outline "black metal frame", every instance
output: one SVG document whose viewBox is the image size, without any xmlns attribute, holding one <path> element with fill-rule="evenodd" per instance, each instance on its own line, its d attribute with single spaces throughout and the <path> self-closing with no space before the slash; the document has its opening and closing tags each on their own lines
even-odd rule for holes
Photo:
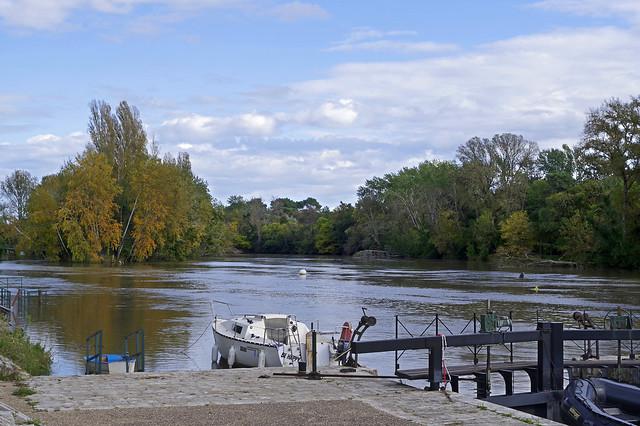
<svg viewBox="0 0 640 426">
<path fill-rule="evenodd" d="M 562 375 L 564 350 L 563 345 L 564 341 L 575 340 L 640 340 L 640 329 L 616 330 L 590 329 L 563 329 L 563 324 L 559 322 L 538 323 L 537 330 L 525 331 L 514 331 L 490 333 L 481 333 L 447 336 L 447 347 L 458 347 L 479 346 L 528 342 L 538 342 L 538 358 L 537 362 L 540 379 L 540 390 L 547 390 L 554 389 Z M 351 349 L 354 354 L 428 349 L 430 353 L 429 358 L 429 380 L 434 390 L 438 387 L 434 385 L 441 383 L 442 371 L 443 343 L 441 336 L 431 336 L 427 337 L 414 337 L 397 339 L 364 341 L 353 341 Z"/>
</svg>

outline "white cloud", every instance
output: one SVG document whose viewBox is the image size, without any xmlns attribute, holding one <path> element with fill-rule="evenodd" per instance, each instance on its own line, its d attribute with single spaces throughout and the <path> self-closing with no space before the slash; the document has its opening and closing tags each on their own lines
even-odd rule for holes
<svg viewBox="0 0 640 426">
<path fill-rule="evenodd" d="M 335 52 L 346 52 L 359 50 L 374 51 L 382 51 L 398 53 L 430 53 L 451 51 L 457 49 L 456 44 L 444 43 L 438 43 L 427 41 L 403 40 L 403 38 L 417 36 L 417 32 L 406 30 L 399 30 L 383 31 L 366 27 L 356 28 L 343 40 L 334 44 L 325 50 Z"/>
<path fill-rule="evenodd" d="M 540 0 L 531 6 L 543 9 L 572 13 L 585 16 L 605 17 L 614 16 L 633 21 L 640 22 L 640 3 L 636 0 L 617 0 L 613 1 L 609 0 Z"/>
<path fill-rule="evenodd" d="M 39 134 L 41 135 L 36 135 L 27 139 L 26 143 L 31 145 L 35 144 L 39 144 L 54 143 L 60 141 L 61 139 L 60 137 L 52 134 Z"/>
<path fill-rule="evenodd" d="M 182 21 L 190 14 L 213 8 L 231 8 L 250 13 L 255 12 L 258 8 L 259 4 L 252 5 L 256 0 L 78 0 L 0 0 L 0 18 L 11 26 L 36 30 L 54 30 L 65 24 L 71 14 L 81 11 L 89 11 L 106 14 L 128 14 L 143 7 L 161 7 L 170 12 L 162 15 L 143 15 L 136 20 L 130 29 L 142 33 L 154 33 L 163 25 Z M 293 21 L 312 18 L 323 18 L 328 16 L 327 12 L 316 4 L 295 1 L 288 3 L 280 4 L 272 7 L 267 14 L 285 21 Z"/>
<path fill-rule="evenodd" d="M 323 118 L 331 122 L 342 125 L 348 125 L 353 123 L 358 118 L 358 114 L 355 108 L 353 100 L 349 99 L 341 99 L 337 102 L 326 102 L 322 104 L 318 110 L 318 114 Z"/>
<path fill-rule="evenodd" d="M 303 19 L 323 19 L 328 17 L 329 15 L 323 8 L 316 4 L 296 1 L 288 3 L 275 6 L 272 10 L 272 14 L 281 20 L 286 21 L 297 21 Z"/>
<path fill-rule="evenodd" d="M 635 31 L 610 28 L 591 28 L 582 30 L 569 30 L 519 37 L 485 45 L 469 51 L 412 61 L 358 62 L 336 66 L 326 78 L 300 82 L 291 86 L 294 100 L 343 97 L 358 105 L 358 120 L 342 135 L 379 140 L 405 145 L 424 144 L 438 153 L 453 153 L 456 147 L 474 135 L 489 136 L 496 132 L 512 131 L 540 141 L 553 138 L 573 138 L 578 139 L 586 111 L 612 96 L 625 97 L 640 93 L 640 58 L 636 53 L 640 48 L 640 38 Z"/>
<path fill-rule="evenodd" d="M 427 41 L 421 42 L 413 42 L 390 40 L 377 40 L 371 41 L 352 43 L 347 43 L 337 44 L 327 49 L 329 51 L 353 51 L 357 50 L 378 51 L 384 51 L 400 53 L 429 53 L 455 50 L 457 45 L 451 44 L 436 43 Z"/>
<path fill-rule="evenodd" d="M 164 134 L 168 134 L 174 137 L 192 137 L 200 140 L 220 136 L 269 136 L 275 133 L 277 125 L 276 120 L 272 117 L 256 113 L 246 113 L 241 115 L 225 117 L 207 116 L 196 114 L 192 114 L 176 118 L 165 120 L 161 125 Z"/>
<path fill-rule="evenodd" d="M 23 141 L 17 142 L 7 141 L 3 143 L 2 156 L 0 160 L 0 177 L 10 174 L 16 168 L 29 170 L 33 174 L 39 176 L 56 173 L 65 162 L 74 159 L 76 155 L 82 151 L 88 141 L 88 137 L 85 133 L 77 131 L 61 136 L 53 134 L 41 134 L 32 136 Z"/>
</svg>

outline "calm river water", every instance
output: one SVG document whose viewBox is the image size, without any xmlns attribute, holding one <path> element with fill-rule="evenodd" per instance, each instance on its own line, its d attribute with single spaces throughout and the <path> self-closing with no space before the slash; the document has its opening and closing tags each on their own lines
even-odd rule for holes
<svg viewBox="0 0 640 426">
<path fill-rule="evenodd" d="M 535 328 L 536 317 L 571 322 L 571 314 L 576 310 L 587 310 L 593 317 L 601 318 L 611 309 L 621 306 L 627 309 L 640 310 L 640 276 L 621 272 L 578 272 L 568 269 L 526 271 L 522 280 L 518 270 L 486 270 L 487 266 L 459 262 L 390 260 L 370 262 L 358 262 L 350 259 L 306 257 L 236 257 L 188 263 L 140 265 L 123 267 L 65 266 L 28 262 L 0 262 L 0 275 L 23 276 L 24 287 L 46 289 L 47 295 L 40 304 L 31 302 L 26 329 L 30 336 L 52 350 L 54 355 L 53 373 L 57 375 L 82 374 L 85 338 L 96 330 L 103 329 L 106 349 L 120 353 L 123 336 L 141 327 L 145 333 L 147 371 L 210 369 L 211 363 L 212 332 L 209 326 L 213 314 L 280 312 L 293 314 L 306 323 L 319 321 L 321 331 L 337 329 L 346 319 L 356 325 L 364 307 L 378 319 L 378 324 L 366 332 L 364 339 L 393 338 L 395 333 L 394 315 L 399 315 L 409 332 L 420 333 L 438 312 L 451 331 L 459 332 L 474 314 L 486 311 L 486 300 L 491 299 L 491 308 L 504 315 L 512 311 L 516 329 Z M 394 353 L 363 355 L 360 361 L 386 375 L 393 373 Z M 401 361 L 402 369 L 425 366 L 426 354 L 415 351 L 404 356 Z M 450 363 L 471 359 L 469 353 L 451 351 L 447 356 Z M 516 358 L 530 356 L 533 346 L 516 350 Z M 308 270 L 308 276 L 297 275 L 300 268 Z"/>
</svg>

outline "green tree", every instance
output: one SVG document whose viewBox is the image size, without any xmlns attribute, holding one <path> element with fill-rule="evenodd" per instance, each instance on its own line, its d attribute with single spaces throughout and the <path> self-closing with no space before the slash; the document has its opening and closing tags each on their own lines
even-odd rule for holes
<svg viewBox="0 0 640 426">
<path fill-rule="evenodd" d="M 23 170 L 17 170 L 0 182 L 0 195 L 7 201 L 6 210 L 9 215 L 20 221 L 24 220 L 27 215 L 27 205 L 30 195 L 37 185 L 39 181 L 27 171 Z"/>
<path fill-rule="evenodd" d="M 486 260 L 496 247 L 496 243 L 498 238 L 498 234 L 495 223 L 495 220 L 490 210 L 484 210 L 476 220 L 472 222 L 471 226 L 470 239 L 467 244 L 467 256 L 470 258 L 478 258 L 484 260 Z"/>
<path fill-rule="evenodd" d="M 581 159 L 585 165 L 593 169 L 593 175 L 600 176 L 615 176 L 621 179 L 623 188 L 622 207 L 620 212 L 622 225 L 622 239 L 621 244 L 625 242 L 627 234 L 627 220 L 630 203 L 630 191 L 638 179 L 640 171 L 638 167 L 640 160 L 640 98 L 632 97 L 629 102 L 623 102 L 615 98 L 607 101 L 598 108 L 591 110 L 588 114 L 584 129 L 582 141 L 578 147 Z"/>
<path fill-rule="evenodd" d="M 533 236 L 528 216 L 525 211 L 517 211 L 512 213 L 509 217 L 502 222 L 500 228 L 500 233 L 503 244 L 500 248 L 500 253 L 510 256 L 525 256 L 530 252 L 533 242 Z"/>
<path fill-rule="evenodd" d="M 585 263 L 591 259 L 593 253 L 595 240 L 593 227 L 585 219 L 580 212 L 576 212 L 573 216 L 564 219 L 560 231 L 560 248 L 563 252 L 563 256 L 571 260 Z"/>
<path fill-rule="evenodd" d="M 339 250 L 338 242 L 334 239 L 335 233 L 335 228 L 330 218 L 326 217 L 320 217 L 316 223 L 315 244 L 315 248 L 319 254 L 337 254 Z"/>
</svg>

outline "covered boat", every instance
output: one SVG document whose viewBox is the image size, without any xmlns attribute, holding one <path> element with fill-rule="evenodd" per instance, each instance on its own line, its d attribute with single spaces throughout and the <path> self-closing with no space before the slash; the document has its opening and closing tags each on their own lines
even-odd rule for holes
<svg viewBox="0 0 640 426">
<path fill-rule="evenodd" d="M 640 387 L 617 382 L 602 378 L 592 378 L 590 379 L 578 379 L 571 382 L 565 390 L 561 406 L 563 419 L 569 424 L 574 425 L 640 425 Z"/>
<path fill-rule="evenodd" d="M 309 328 L 303 323 L 298 321 L 295 316 L 283 314 L 254 314 L 240 316 L 230 319 L 213 318 L 213 330 L 215 341 L 213 352 L 215 358 L 219 355 L 221 364 L 227 364 L 231 367 L 237 366 L 246 367 L 297 367 L 300 361 L 306 360 L 306 341 Z"/>
</svg>

